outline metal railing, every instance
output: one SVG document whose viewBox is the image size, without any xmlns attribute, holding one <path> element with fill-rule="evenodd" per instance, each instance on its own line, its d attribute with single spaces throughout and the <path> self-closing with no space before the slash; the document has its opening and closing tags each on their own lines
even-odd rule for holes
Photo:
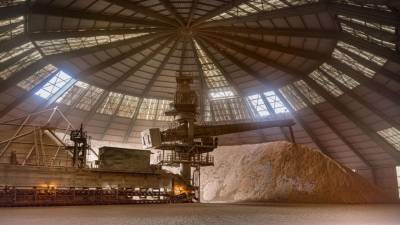
<svg viewBox="0 0 400 225">
<path fill-rule="evenodd" d="M 173 152 L 169 153 L 162 152 L 157 155 L 157 162 L 160 164 L 170 164 L 189 163 L 193 165 L 193 166 L 198 165 L 204 165 L 202 166 L 210 165 L 214 165 L 214 158 L 212 155 L 205 153 L 207 154 L 202 154 L 182 153 Z"/>
</svg>

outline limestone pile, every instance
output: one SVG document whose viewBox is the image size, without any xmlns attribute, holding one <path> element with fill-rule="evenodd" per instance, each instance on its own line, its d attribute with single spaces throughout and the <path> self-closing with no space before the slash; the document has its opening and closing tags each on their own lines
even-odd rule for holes
<svg viewBox="0 0 400 225">
<path fill-rule="evenodd" d="M 203 202 L 232 202 L 255 201 L 294 202 L 327 203 L 360 203 L 385 202 L 390 199 L 379 188 L 349 169 L 342 166 L 322 153 L 304 146 L 282 141 L 261 144 L 219 147 L 214 153 L 215 161 L 215 166 L 202 168 L 201 189 Z"/>
</svg>

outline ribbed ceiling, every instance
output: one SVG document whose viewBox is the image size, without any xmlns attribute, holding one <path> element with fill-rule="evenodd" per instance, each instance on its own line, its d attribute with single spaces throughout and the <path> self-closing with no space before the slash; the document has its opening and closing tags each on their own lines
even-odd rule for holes
<svg viewBox="0 0 400 225">
<path fill-rule="evenodd" d="M 48 1 L 38 0 L 31 4 L 27 28 L 31 39 L 46 58 L 59 68 L 79 80 L 107 90 L 142 97 L 150 97 L 171 99 L 175 90 L 175 77 L 178 71 L 189 73 L 198 78 L 198 88 L 211 89 L 226 87 L 232 88 L 239 93 L 278 87 L 312 71 L 329 57 L 336 42 L 335 35 L 339 29 L 333 17 L 327 12 L 327 8 L 315 1 L 291 1 L 284 3 L 269 3 L 261 1 L 198 1 L 163 1 L 151 0 L 147 1 L 59 0 Z M 209 57 L 209 61 L 219 68 L 223 77 L 216 77 L 202 70 L 200 54 Z M 250 16 L 237 22 L 235 14 L 241 15 L 245 12 L 251 14 L 276 10 L 281 8 L 291 8 L 285 13 L 264 13 L 265 19 L 260 20 Z M 242 65 L 251 67 L 261 74 L 249 74 L 242 70 Z M 230 11 L 230 19 L 220 21 L 217 16 Z M 290 5 L 305 5 L 297 7 L 307 9 L 298 11 Z M 237 13 L 233 6 L 239 6 Z"/>
</svg>

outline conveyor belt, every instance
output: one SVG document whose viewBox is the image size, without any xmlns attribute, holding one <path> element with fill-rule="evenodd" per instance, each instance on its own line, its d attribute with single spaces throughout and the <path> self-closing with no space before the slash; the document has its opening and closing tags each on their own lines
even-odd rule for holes
<svg viewBox="0 0 400 225">
<path fill-rule="evenodd" d="M 170 192 L 157 188 L 120 188 L 110 189 L 100 188 L 78 187 L 59 188 L 49 187 L 0 187 L 0 206 L 6 207 L 21 206 L 38 206 L 73 205 L 93 205 L 116 204 L 156 204 L 167 203 L 188 202 L 192 202 L 192 195 L 188 194 L 174 195 Z"/>
</svg>

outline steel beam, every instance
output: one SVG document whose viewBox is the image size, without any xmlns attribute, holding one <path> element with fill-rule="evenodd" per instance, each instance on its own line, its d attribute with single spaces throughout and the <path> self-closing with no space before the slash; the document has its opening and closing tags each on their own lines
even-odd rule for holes
<svg viewBox="0 0 400 225">
<path fill-rule="evenodd" d="M 133 74 L 142 67 L 170 43 L 174 40 L 175 37 L 170 37 L 165 41 L 158 47 L 147 56 L 139 62 L 133 67 L 131 68 L 116 80 L 114 82 L 107 86 L 107 89 L 110 90 L 116 89 L 118 86 Z M 141 51 L 148 48 L 153 45 L 158 43 L 162 40 L 155 40 L 148 46 L 143 45 L 139 47 L 141 48 L 144 46 L 146 47 L 143 49 L 139 51 Z M 133 53 L 140 52 L 135 50 Z"/>
<path fill-rule="evenodd" d="M 46 59 L 43 58 L 34 63 L 27 67 L 19 71 L 6 80 L 0 82 L 0 93 L 15 85 L 19 82 L 25 79 L 32 74 L 47 65 Z M 75 54 L 79 54 L 77 52 L 73 52 L 75 53 L 68 56 L 70 57 Z M 136 53 L 134 51 L 138 49 L 136 48 L 130 52 Z M 147 45 L 144 46 L 143 49 L 147 47 Z M 141 41 L 145 38 L 140 38 Z M 91 50 L 95 50 L 96 48 L 95 48 Z M 83 52 L 79 52 L 80 54 L 81 53 Z M 98 51 L 98 49 L 97 45 L 97 49 Z"/>
<path fill-rule="evenodd" d="M 36 112 L 47 108 L 54 103 L 55 103 L 58 98 L 59 98 L 74 85 L 77 81 L 73 79 L 71 79 L 55 93 L 48 98 L 47 101 L 37 107 L 34 111 L 36 111 Z"/>
<path fill-rule="evenodd" d="M 310 102 L 306 96 L 301 92 L 296 90 L 297 94 L 306 104 L 311 110 L 313 113 L 315 115 L 340 139 L 340 141 L 344 143 L 365 165 L 366 166 L 372 171 L 373 171 L 373 167 L 370 163 L 362 154 L 356 147 L 356 146 L 346 139 L 346 137 L 341 133 L 339 129 L 336 128 L 334 123 L 329 120 L 324 114 L 320 112 L 316 106 Z"/>
<path fill-rule="evenodd" d="M 39 14 L 47 16 L 66 17 L 79 19 L 83 19 L 99 21 L 106 21 L 118 23 L 133 24 L 135 25 L 163 27 L 168 26 L 164 23 L 160 22 L 151 20 L 120 16 L 110 15 L 103 15 L 95 13 L 92 13 L 84 11 L 72 10 L 47 6 L 36 4 L 30 7 L 30 9 L 32 14 Z"/>
<path fill-rule="evenodd" d="M 185 25 L 184 21 L 182 17 L 180 15 L 172 5 L 169 0 L 165 0 L 161 1 L 161 2 L 166 9 L 172 14 L 170 15 L 173 15 L 175 19 L 181 27 L 184 27 Z"/>
<path fill-rule="evenodd" d="M 97 72 L 102 70 L 110 66 L 134 55 L 160 42 L 163 38 L 164 37 L 158 37 L 144 44 L 134 48 L 115 57 L 107 60 L 77 73 L 70 73 L 70 76 L 71 75 L 78 79 L 83 81 L 87 81 L 88 77 L 92 76 Z M 102 88 L 106 88 L 109 86 L 102 86 Z M 128 76 L 125 73 L 124 77 Z M 115 83 L 110 86 L 115 86 Z M 64 69 L 64 66 L 60 68 Z M 118 82 L 120 82 L 120 79 L 118 79 Z"/>
<path fill-rule="evenodd" d="M 338 87 L 342 87 L 341 90 L 346 94 L 357 101 L 358 102 L 364 107 L 368 109 L 378 116 L 383 120 L 397 129 L 400 130 L 400 123 L 391 117 L 386 115 L 381 112 L 381 109 L 377 108 L 372 104 L 369 103 L 361 97 L 356 94 L 351 90 L 346 87 L 335 79 L 331 78 L 328 74 L 321 70 L 321 74 L 322 72 L 328 80 L 333 83 Z M 377 94 L 382 94 L 378 92 L 377 92 Z"/>
<path fill-rule="evenodd" d="M 235 17 L 230 18 L 221 20 L 212 21 L 202 24 L 202 27 L 218 26 L 229 25 L 236 23 L 240 23 L 253 22 L 257 23 L 262 20 L 268 20 L 277 18 L 290 17 L 296 17 L 306 15 L 315 14 L 324 11 L 328 11 L 328 4 L 322 3 L 309 4 L 293 7 L 279 9 L 272 11 L 263 11 L 249 15 L 245 16 Z"/>
<path fill-rule="evenodd" d="M 211 53 L 208 48 L 205 47 L 205 43 L 201 40 L 196 40 L 197 42 L 205 53 L 207 57 L 211 60 L 213 64 L 217 67 L 228 82 L 231 87 L 236 91 L 239 96 L 245 96 L 245 95 L 229 74 L 225 69 L 214 56 L 215 55 Z M 251 109 L 249 109 L 249 105 L 246 105 L 246 111 L 247 109 L 250 113 L 251 111 Z M 195 54 L 197 61 L 200 61 L 197 59 L 199 59 L 196 51 Z M 241 63 L 243 62 L 239 62 L 235 61 L 234 63 Z M 199 63 L 199 64 L 201 68 L 201 63 L 199 62 L 197 63 Z M 207 94 L 208 92 L 208 87 L 207 89 Z M 194 48 L 194 43 L 193 46 Z"/>
<path fill-rule="evenodd" d="M 161 63 L 158 67 L 156 71 L 153 76 L 149 82 L 146 86 L 144 90 L 141 95 L 141 97 L 142 97 L 146 96 L 149 92 L 155 81 L 157 80 L 165 66 L 175 50 L 178 43 L 178 40 L 175 40 L 175 41 L 171 48 L 166 55 Z"/>
<path fill-rule="evenodd" d="M 338 60 L 333 58 L 326 62 L 327 63 L 355 80 L 364 86 L 384 96 L 390 100 L 391 101 L 399 105 L 400 105 L 400 94 L 397 93 L 382 85 L 378 82 L 377 82 L 372 79 L 365 76 L 361 73 L 357 71 L 356 71 L 349 66 Z"/>
<path fill-rule="evenodd" d="M 349 16 L 355 18 L 365 20 L 372 22 L 384 24 L 389 25 L 397 26 L 400 19 L 399 15 L 394 13 L 387 12 L 383 12 L 379 10 L 372 9 L 346 4 L 341 4 L 329 3 L 329 7 L 328 9 L 331 13 L 336 14 L 340 14 Z"/>
<path fill-rule="evenodd" d="M 317 51 L 311 51 L 303 49 L 296 48 L 280 45 L 281 44 L 265 41 L 261 41 L 253 38 L 228 35 L 222 33 L 218 34 L 206 33 L 205 35 L 213 37 L 219 39 L 234 41 L 237 43 L 242 43 L 245 45 L 251 45 L 259 48 L 263 48 L 281 52 L 309 59 L 320 61 L 326 60 L 331 57 L 329 56 L 331 55 L 318 53 Z"/>
<path fill-rule="evenodd" d="M 221 53 L 219 54 L 227 53 L 223 55 L 236 64 L 239 65 L 244 64 L 229 54 L 216 44 L 217 43 L 221 44 L 227 48 L 231 49 L 242 54 L 255 59 L 259 57 L 262 58 L 263 61 L 267 61 L 269 63 L 263 63 L 265 64 L 276 69 L 291 75 L 291 70 L 287 67 L 269 59 L 265 58 L 266 57 L 258 54 L 259 53 L 254 52 L 236 44 L 219 39 L 213 38 L 208 37 L 210 36 L 202 36 L 207 42 L 210 45 L 215 49 Z M 268 78 L 263 77 L 263 75 L 256 72 L 254 75 L 256 77 L 260 80 L 264 80 L 264 82 L 272 82 L 266 79 Z M 309 74 L 308 73 L 304 72 L 295 72 L 301 75 Z M 275 88 L 271 88 L 269 89 L 273 89 Z"/>
<path fill-rule="evenodd" d="M 299 37 L 312 38 L 331 39 L 336 40 L 339 36 L 339 32 L 335 30 L 328 31 L 320 30 L 315 30 L 311 29 L 307 30 L 303 29 L 284 29 L 280 28 L 274 29 L 260 27 L 256 28 L 243 27 L 225 26 L 218 26 L 214 27 L 207 27 L 203 28 L 201 27 L 197 29 L 198 32 L 202 32 L 225 33 L 239 33 L 248 34 L 269 35 L 280 36 Z"/>
<path fill-rule="evenodd" d="M 139 100 L 133 116 L 130 121 L 128 127 L 127 131 L 124 136 L 123 142 L 126 143 L 127 143 L 130 135 L 131 134 L 136 121 L 143 101 L 143 98 L 139 98 Z"/>
<path fill-rule="evenodd" d="M 117 116 L 117 114 L 123 101 L 124 97 L 125 96 L 122 96 L 114 112 L 111 116 L 107 122 L 107 123 L 101 138 L 99 139 L 103 140 L 105 136 L 107 131 Z"/>
<path fill-rule="evenodd" d="M 342 32 L 339 36 L 340 40 L 350 44 L 359 48 L 365 50 L 374 54 L 390 60 L 400 64 L 400 58 L 399 54 L 392 50 L 388 48 L 376 45 L 364 40 L 355 37 L 350 34 L 349 34 Z"/>
<path fill-rule="evenodd" d="M 115 29 L 100 29 L 102 30 L 96 29 L 90 30 L 90 29 L 82 31 L 58 31 L 56 32 L 52 31 L 34 32 L 29 34 L 30 39 L 36 41 L 46 40 L 61 39 L 70 38 L 89 37 L 100 36 L 119 35 L 130 34 L 151 33 L 163 31 L 171 31 L 170 29 L 156 28 L 131 29 L 129 28 L 117 28 Z M 131 40 L 130 38 L 126 40 Z"/>
<path fill-rule="evenodd" d="M 400 82 L 400 75 L 398 74 L 396 74 L 384 68 L 384 66 L 380 66 L 372 62 L 371 61 L 357 55 L 352 52 L 347 50 L 347 49 L 339 47 L 336 47 L 342 52 L 343 52 L 348 55 L 355 60 L 365 66 L 373 70 L 378 73 L 391 80 L 393 80 L 397 82 Z"/>
<path fill-rule="evenodd" d="M 309 86 L 315 90 L 317 94 L 323 97 L 329 102 L 335 106 L 338 111 L 347 118 L 354 123 L 366 134 L 375 142 L 379 145 L 390 155 L 398 162 L 400 162 L 400 152 L 396 150 L 393 146 L 388 143 L 365 123 L 359 120 L 348 108 L 329 93 L 318 85 L 316 82 L 307 76 L 302 76 L 298 71 L 279 65 L 272 63 L 264 57 L 256 53 L 252 52 L 252 54 L 247 54 L 247 52 L 243 51 L 239 48 L 234 46 L 229 46 L 234 50 L 240 53 L 248 56 L 258 61 L 282 71 L 300 79 L 302 79 L 309 84 Z M 264 83 L 266 81 L 261 80 L 259 80 Z M 252 75 L 251 73 L 248 74 Z"/>
<path fill-rule="evenodd" d="M 78 97 L 75 100 L 69 107 L 66 106 L 67 109 L 62 112 L 65 116 L 68 116 L 72 112 L 82 99 L 89 91 L 90 89 L 90 85 L 86 90 L 82 91 Z M 59 126 L 61 122 L 63 122 L 62 118 L 61 118 L 55 122 L 57 128 Z"/>
<path fill-rule="evenodd" d="M 92 107 L 88 113 L 84 118 L 82 121 L 82 124 L 87 124 L 93 117 L 97 111 L 97 110 L 99 107 L 104 101 L 109 94 L 110 92 L 106 90 L 100 95 L 100 96 L 98 100 L 96 102 Z"/>
<path fill-rule="evenodd" d="M 240 95 L 244 96 L 243 92 L 241 90 L 233 80 L 231 76 L 229 74 L 223 67 L 215 57 L 209 50 L 201 40 L 196 40 L 199 45 L 202 49 L 206 55 L 212 62 L 220 71 L 224 77 L 228 82 L 231 87 Z M 195 55 L 197 59 L 198 57 L 198 55 L 196 51 Z M 200 63 L 200 67 L 201 67 L 201 63 L 199 62 L 197 63 Z"/>
<path fill-rule="evenodd" d="M 15 100 L 10 104 L 5 107 L 0 113 L 0 118 L 4 117 L 6 115 L 10 112 L 16 107 L 17 107 L 26 100 L 33 95 L 42 88 L 44 87 L 44 85 L 48 83 L 59 71 L 60 70 L 57 70 L 49 75 L 35 86 L 29 91 L 26 92 Z"/>
<path fill-rule="evenodd" d="M 0 71 L 4 70 L 21 60 L 23 58 L 31 54 L 37 50 L 34 48 L 31 49 L 26 51 L 5 61 L 4 62 L 0 62 Z"/>
<path fill-rule="evenodd" d="M 1 80 L 0 83 L 0 93 L 1 93 L 7 90 L 12 87 L 13 87 L 21 81 L 25 79 L 37 71 L 41 69 L 48 64 L 43 58 L 22 69 L 15 73 L 7 79 L 5 80 Z"/>
<path fill-rule="evenodd" d="M 14 29 L 19 26 L 24 24 L 24 21 L 21 21 L 19 22 L 6 25 L 0 27 L 0 33 L 6 32 Z"/>
<path fill-rule="evenodd" d="M 149 17 L 151 17 L 164 24 L 168 25 L 177 26 L 177 23 L 173 20 L 146 7 L 142 5 L 137 2 L 122 0 L 105 0 L 107 1 L 114 4 L 122 7 L 123 8 L 129 9 Z"/>
<path fill-rule="evenodd" d="M 193 21 L 194 12 L 196 9 L 198 2 L 198 0 L 193 0 L 192 3 L 188 18 L 186 23 L 186 27 L 191 27 L 192 19 Z"/>
<path fill-rule="evenodd" d="M 158 38 L 161 37 L 166 36 L 171 33 L 157 33 L 155 34 L 150 34 L 131 38 L 123 40 L 113 42 L 108 44 L 92 46 L 92 47 L 78 49 L 63 53 L 61 53 L 45 56 L 47 60 L 48 60 L 56 64 L 60 62 L 62 62 L 74 57 L 78 57 L 84 55 L 112 48 L 117 48 L 126 45 L 134 44 L 135 43 L 147 41 L 150 39 Z"/>
<path fill-rule="evenodd" d="M 400 152 L 396 150 L 393 146 L 388 143 L 365 123 L 362 121 L 350 110 L 342 103 L 325 90 L 320 87 L 315 81 L 308 77 L 303 77 L 303 80 L 321 96 L 327 100 L 331 104 L 343 115 L 352 122 L 358 127 L 376 143 L 387 153 L 392 156 L 395 161 L 400 162 Z M 380 118 L 383 119 L 385 118 Z"/>
<path fill-rule="evenodd" d="M 0 20 L 2 20 L 20 16 L 22 16 L 27 13 L 28 9 L 27 5 L 24 3 L 22 4 L 18 4 L 4 7 L 0 7 Z"/>
<path fill-rule="evenodd" d="M 265 96 L 264 93 L 259 93 L 260 96 L 270 115 L 273 116 L 277 116 L 277 115 L 274 110 L 272 106 L 270 104 L 268 100 Z M 290 140 L 292 139 L 288 136 L 283 127 L 280 127 L 280 130 L 282 134 L 285 138 L 286 140 L 292 142 L 290 141 L 294 141 L 295 140 Z"/>
<path fill-rule="evenodd" d="M 229 60 L 234 63 L 241 69 L 247 73 L 251 76 L 256 76 L 254 75 L 259 74 L 257 72 L 252 70 L 244 64 L 235 58 L 225 53 L 225 52 L 218 48 L 214 47 L 219 53 Z M 219 67 L 221 67 L 222 71 L 221 72 L 225 70 L 219 65 L 218 61 L 214 58 L 213 54 L 208 54 L 212 61 Z M 261 79 L 263 84 L 269 89 L 273 89 L 273 86 L 268 85 L 270 84 L 266 84 L 264 83 L 269 81 L 265 81 L 265 79 L 260 77 L 259 79 Z M 304 128 L 304 124 L 302 124 L 303 129 L 307 130 L 309 130 L 305 132 L 309 133 L 310 138 L 312 134 L 309 129 L 305 127 Z M 316 138 L 312 138 L 314 143 L 323 151 L 323 150 L 317 143 L 318 140 L 313 140 Z M 281 131 L 288 140 L 289 140 L 285 131 L 281 127 Z M 271 114 L 275 114 L 275 111 L 273 111 L 272 107 L 268 109 L 270 113 Z M 269 104 L 267 100 L 266 101 L 265 96 L 261 96 L 265 98 L 263 100 L 265 104 Z M 300 119 L 297 118 L 295 119 L 302 123 Z M 208 51 L 208 49 L 207 48 L 203 48 L 203 49 Z M 243 97 L 243 93 L 239 92 Z"/>
<path fill-rule="evenodd" d="M 281 94 L 278 89 L 275 93 L 280 100 L 281 100 L 284 105 L 295 119 L 296 123 L 300 124 L 300 125 L 306 133 L 310 138 L 314 144 L 318 147 L 321 152 L 327 155 L 331 158 L 333 159 L 331 155 L 326 151 L 324 146 L 320 140 L 316 137 L 312 130 L 307 124 L 301 117 L 292 107 L 290 104 L 282 94 Z"/>
<path fill-rule="evenodd" d="M 147 84 L 145 89 L 140 97 L 140 99 L 147 95 L 152 85 L 159 75 L 170 57 L 174 51 L 178 41 L 176 40 L 170 50 L 165 57 L 155 73 L 149 83 Z M 140 62 L 135 69 L 133 68 L 132 72 L 129 72 L 125 73 L 130 75 L 136 71 L 147 62 L 154 57 L 154 55 L 160 52 L 160 51 L 170 42 L 168 41 L 163 44 L 151 54 Z M 112 122 L 115 120 L 116 116 L 116 112 L 118 112 L 118 110 L 122 102 L 122 98 L 120 102 L 116 111 L 107 123 L 106 127 L 103 134 L 102 139 L 103 139 Z M 110 89 L 114 88 L 120 84 L 119 82 L 117 83 L 115 87 L 109 87 Z"/>
<path fill-rule="evenodd" d="M 204 40 L 207 40 L 207 44 L 214 48 L 217 52 L 224 56 L 227 59 L 242 69 L 246 67 L 246 66 L 243 62 L 236 58 L 231 55 L 226 51 L 214 43 L 218 41 L 214 39 L 207 39 L 207 37 L 206 36 Z M 253 70 L 253 74 L 248 74 L 253 77 L 257 80 L 261 82 L 268 90 L 272 90 L 276 88 L 275 86 L 271 84 L 272 80 L 269 80 L 269 79 L 258 72 Z M 236 46 L 232 45 L 231 44 L 227 42 L 223 42 L 225 45 L 226 43 L 228 47 L 232 49 L 236 49 L 245 55 L 257 57 L 255 55 L 256 53 L 240 47 L 236 48 Z M 281 67 L 284 68 L 284 66 L 282 66 L 276 63 L 271 61 L 270 63 L 275 66 L 271 66 L 271 67 L 280 69 Z M 222 40 L 218 42 L 222 43 Z M 285 72 L 285 69 L 281 71 Z"/>
<path fill-rule="evenodd" d="M 383 32 L 379 30 L 365 26 L 355 23 L 350 22 L 339 18 L 336 19 L 341 23 L 345 24 L 350 27 L 354 28 L 355 30 L 359 30 L 365 33 L 366 34 L 373 36 L 377 38 L 385 41 L 390 42 L 396 43 L 396 36 L 397 35 L 386 32 Z"/>
<path fill-rule="evenodd" d="M 187 46 L 187 40 L 186 36 L 183 36 L 181 53 L 179 65 L 179 71 L 182 72 L 183 68 L 184 59 L 185 55 L 184 56 Z"/>
<path fill-rule="evenodd" d="M 16 36 L 9 40 L 4 41 L 0 42 L 0 48 L 2 52 L 4 52 L 12 50 L 12 49 L 20 46 L 29 42 L 30 42 L 29 37 L 24 34 L 20 34 Z"/>
<path fill-rule="evenodd" d="M 212 18 L 237 6 L 247 1 L 248 0 L 233 0 L 228 3 L 219 7 L 212 11 L 199 18 L 193 22 L 192 27 L 197 26 L 207 20 Z"/>
<path fill-rule="evenodd" d="M 204 117 L 205 115 L 205 105 L 207 100 L 206 100 L 209 93 L 209 90 L 207 84 L 205 80 L 205 73 L 202 66 L 195 44 L 195 40 L 193 37 L 190 41 L 191 47 L 194 54 L 194 56 L 196 63 L 197 70 L 199 71 L 200 81 L 200 89 L 201 87 L 200 94 L 201 98 L 200 99 L 200 121 L 205 121 Z M 220 70 L 223 75 L 226 76 L 221 68 L 219 68 L 220 65 L 215 64 Z M 210 112 L 211 110 L 211 102 L 209 102 L 210 108 Z M 229 81 L 228 77 L 226 79 Z M 214 60 L 210 58 L 212 61 Z M 233 87 L 236 89 L 234 85 Z"/>
</svg>

